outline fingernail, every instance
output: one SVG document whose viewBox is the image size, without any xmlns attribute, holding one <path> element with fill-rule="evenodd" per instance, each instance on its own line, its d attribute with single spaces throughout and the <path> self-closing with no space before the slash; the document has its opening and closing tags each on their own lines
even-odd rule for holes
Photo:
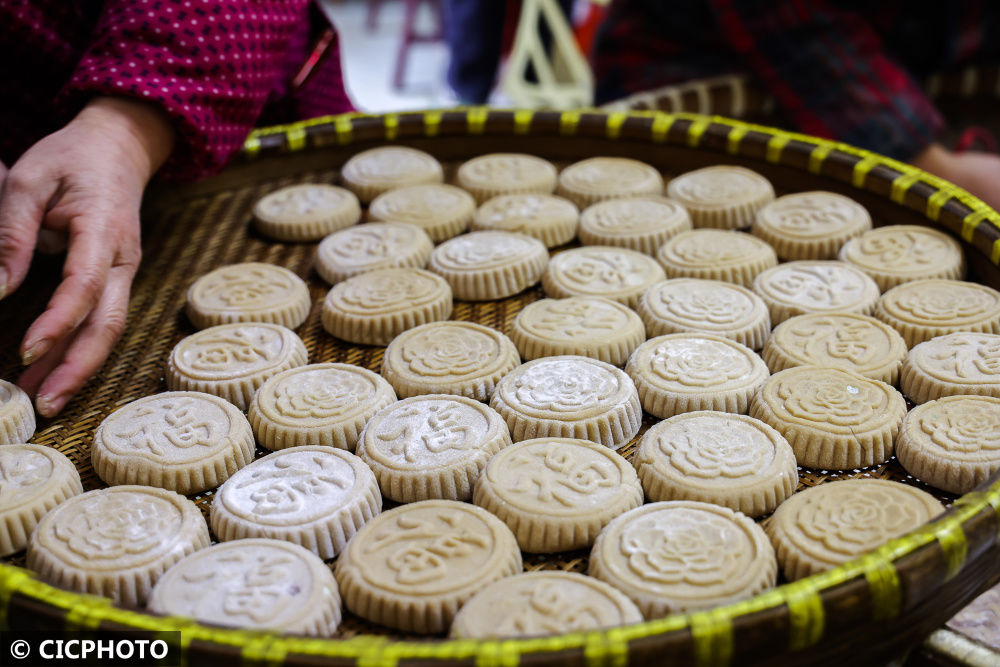
<svg viewBox="0 0 1000 667">
<path fill-rule="evenodd" d="M 53 397 L 45 395 L 39 395 L 36 399 L 36 408 L 39 414 L 47 418 L 56 415 L 63 406 L 64 401 L 59 397 Z"/>
<path fill-rule="evenodd" d="M 31 364 L 46 352 L 50 346 L 49 340 L 44 338 L 32 343 L 22 355 L 22 361 L 23 365 L 27 366 Z"/>
</svg>

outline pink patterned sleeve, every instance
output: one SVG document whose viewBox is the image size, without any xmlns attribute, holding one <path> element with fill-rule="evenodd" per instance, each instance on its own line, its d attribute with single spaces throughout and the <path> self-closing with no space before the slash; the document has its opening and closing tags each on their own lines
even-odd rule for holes
<svg viewBox="0 0 1000 667">
<path fill-rule="evenodd" d="M 64 100 L 95 95 L 119 95 L 148 100 L 162 106 L 172 119 L 179 134 L 176 149 L 160 173 L 169 179 L 190 180 L 218 171 L 240 146 L 258 118 L 277 77 L 281 76 L 289 42 L 306 17 L 307 0 L 115 0 L 106 2 L 90 42 L 63 94 Z"/>
</svg>

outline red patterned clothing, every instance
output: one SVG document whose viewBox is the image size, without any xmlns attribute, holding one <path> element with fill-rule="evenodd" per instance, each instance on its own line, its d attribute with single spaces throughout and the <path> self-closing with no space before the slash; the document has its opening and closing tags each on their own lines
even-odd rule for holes
<svg viewBox="0 0 1000 667">
<path fill-rule="evenodd" d="M 726 74 L 746 74 L 772 95 L 790 126 L 804 132 L 848 142 L 908 160 L 935 139 L 944 121 L 921 87 L 920 81 L 943 69 L 969 64 L 1000 62 L 1000 11 L 995 1 L 983 0 L 949 3 L 907 0 L 615 0 L 598 36 L 594 56 L 598 103 L 680 82 Z"/>
<path fill-rule="evenodd" d="M 147 100 L 164 108 L 178 131 L 176 148 L 160 173 L 172 178 L 193 179 L 217 171 L 240 146 L 267 106 L 269 122 L 285 122 L 300 117 L 351 110 L 344 88 L 336 49 L 325 58 L 302 86 L 293 91 L 288 84 L 304 63 L 312 40 L 325 26 L 319 10 L 302 0 L 0 0 L 0 138 L 0 161 L 10 166 L 24 151 L 41 138 L 63 127 L 94 95 L 118 95 Z"/>
</svg>

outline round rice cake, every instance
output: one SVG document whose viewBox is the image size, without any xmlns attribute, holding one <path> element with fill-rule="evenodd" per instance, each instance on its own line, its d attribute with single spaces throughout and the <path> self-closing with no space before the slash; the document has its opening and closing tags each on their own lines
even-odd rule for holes
<svg viewBox="0 0 1000 667">
<path fill-rule="evenodd" d="M 663 180 L 659 171 L 650 165 L 630 158 L 612 157 L 595 157 L 579 161 L 563 169 L 559 175 L 557 193 L 573 202 L 582 209 L 602 200 L 636 196 L 659 195 L 663 194 Z"/>
<path fill-rule="evenodd" d="M 585 209 L 580 217 L 580 240 L 583 245 L 598 245 L 623 247 L 653 256 L 666 241 L 681 232 L 692 228 L 689 213 L 679 204 L 661 195 L 601 201 Z"/>
<path fill-rule="evenodd" d="M 638 395 L 632 380 L 620 369 L 598 360 L 579 356 L 568 355 L 548 357 L 528 362 L 507 373 L 498 384 L 489 404 L 506 419 L 514 442 L 539 437 L 558 437 L 590 440 L 614 449 L 619 449 L 629 443 L 641 427 L 642 411 Z"/>
<path fill-rule="evenodd" d="M 767 424 L 748 416 L 715 411 L 695 411 L 671 417 L 652 426 L 643 436 L 635 456 L 634 464 L 646 495 L 651 501 L 692 500 L 721 505 L 755 518 L 768 514 L 795 492 L 798 476 L 794 452 L 784 437 Z"/>
<path fill-rule="evenodd" d="M 564 298 L 574 296 L 602 297 L 623 303 L 631 308 L 635 307 L 644 291 L 652 285 L 665 279 L 664 271 L 651 257 L 633 250 L 608 246 L 588 246 L 561 251 L 551 259 L 542 277 L 542 284 L 547 297 Z"/>
<path fill-rule="evenodd" d="M 913 486 L 881 479 L 850 479 L 815 486 L 794 495 L 780 506 L 767 523 L 766 530 L 785 576 L 794 581 L 835 567 L 870 552 L 889 541 L 921 526 L 942 512 L 944 508 L 933 496 Z"/>
<path fill-rule="evenodd" d="M 196 328 L 201 329 L 222 324 L 245 322 L 267 322 L 294 329 L 301 325 L 309 315 L 312 303 L 308 287 L 302 279 L 290 270 L 271 264 L 254 262 L 222 266 L 200 277 L 189 287 L 186 300 L 186 311 L 188 318 Z"/>
<path fill-rule="evenodd" d="M 465 639 L 493 639 L 578 633 L 636 623 L 643 620 L 642 614 L 631 600 L 613 587 L 597 579 L 573 572 L 553 571 L 538 571 L 507 577 L 484 588 L 462 606 L 451 625 L 450 637 Z"/>
<path fill-rule="evenodd" d="M 492 197 L 506 194 L 527 193 L 550 194 L 556 189 L 557 171 L 554 165 L 548 161 L 532 155 L 517 153 L 491 153 L 478 156 L 464 162 L 457 171 L 456 180 L 459 185 L 473 195 L 480 205 Z"/>
<path fill-rule="evenodd" d="M 718 281 L 689 278 L 675 278 L 655 284 L 643 293 L 636 310 L 643 322 L 648 337 L 677 333 L 692 333 L 716 335 L 731 339 L 754 350 L 762 349 L 771 332 L 769 311 L 761 298 L 743 286 Z"/>
<path fill-rule="evenodd" d="M 767 179 L 756 172 L 742 167 L 727 165 L 715 165 L 684 173 L 671 180 L 667 186 L 667 195 L 688 209 L 694 228 L 738 229 L 751 227 L 758 211 L 775 198 L 773 187 Z"/>
<path fill-rule="evenodd" d="M 851 239 L 859 236 L 872 228 L 871 218 L 867 210 L 853 199 L 833 192 L 811 191 L 790 194 L 780 197 L 766 205 L 757 212 L 752 233 L 773 246 L 780 260 L 836 259 L 842 246 Z"/>
<path fill-rule="evenodd" d="M 372 270 L 398 267 L 425 268 L 434 246 L 428 234 L 415 225 L 399 222 L 372 222 L 344 229 L 324 238 L 317 248 L 315 267 L 318 274 L 331 285 L 351 277 Z"/>
<path fill-rule="evenodd" d="M 618 366 L 624 365 L 630 355 L 645 339 L 644 323 L 635 312 L 620 303 L 599 297 L 571 297 L 563 299 L 541 299 L 521 308 L 511 328 L 511 337 L 523 360 L 532 360 L 548 356 L 573 355 L 591 357 Z"/>
<path fill-rule="evenodd" d="M 778 261 L 774 249 L 767 243 L 747 233 L 715 229 L 697 229 L 678 233 L 661 246 L 655 257 L 669 278 L 690 278 L 722 281 L 750 288 L 757 274 L 777 265 Z"/>
<path fill-rule="evenodd" d="M 520 292 L 536 284 L 549 261 L 549 254 L 545 245 L 535 238 L 522 234 L 498 231 L 478 231 L 456 237 L 441 244 L 431 254 L 428 268 L 446 280 L 451 287 L 455 299 L 475 301 L 502 299 Z"/>
<path fill-rule="evenodd" d="M 706 609 L 750 598 L 774 586 L 777 578 L 777 564 L 774 551 L 763 529 L 747 517 L 726 507 L 694 501 L 669 501 L 649 503 L 625 513 L 610 522 L 598 537 L 591 551 L 588 574 L 608 583 L 624 593 L 637 605 L 647 619 L 661 618 L 669 614 Z"/>
<path fill-rule="evenodd" d="M 233 475 L 216 492 L 210 510 L 210 520 L 213 532 L 220 541 L 242 540 L 249 538 L 270 538 L 298 544 L 325 559 L 331 559 L 341 552 L 361 527 L 381 512 L 382 499 L 372 470 L 358 457 L 343 449 L 317 445 L 306 445 L 280 450 L 258 459 Z"/>
<path fill-rule="evenodd" d="M 341 618 L 341 601 L 332 572 L 317 555 L 295 544 L 271 539 L 247 539 L 217 544 L 189 555 L 170 568 L 157 582 L 153 589 L 148 605 L 149 610 L 158 614 L 193 618 L 199 622 L 222 626 L 290 633 L 315 637 L 333 637 Z"/>
<path fill-rule="evenodd" d="M 855 313 L 813 313 L 794 317 L 784 321 L 774 329 L 761 355 L 773 374 L 800 364 L 843 368 L 895 386 L 907 349 L 905 341 L 893 328 L 871 317 Z"/>
<path fill-rule="evenodd" d="M 452 290 L 444 279 L 426 270 L 414 268 L 391 268 L 365 272 L 338 283 L 329 291 L 322 305 L 321 318 L 324 330 L 345 341 L 366 345 L 387 345 L 391 340 L 404 331 L 429 322 L 447 320 L 453 310 Z"/>
<path fill-rule="evenodd" d="M 369 218 L 376 221 L 409 223 L 421 228 L 433 242 L 438 243 L 465 232 L 469 227 L 475 212 L 476 203 L 472 196 L 460 188 L 442 183 L 428 183 L 400 188 L 383 193 L 373 200 L 368 209 Z"/>
<path fill-rule="evenodd" d="M 254 220 L 256 229 L 264 236 L 279 241 L 301 242 L 318 240 L 331 233 L 357 223 L 361 216 L 361 208 L 357 197 L 349 190 L 328 184 L 306 183 L 284 187 L 261 198 L 254 206 Z"/>
<path fill-rule="evenodd" d="M 977 332 L 991 334 L 1000 334 L 1000 292 L 983 284 L 953 280 L 935 279 L 909 281 L 887 291 L 879 300 L 874 313 L 875 317 L 896 329 L 903 337 L 909 348 L 940 335 L 958 332 Z"/>
<path fill-rule="evenodd" d="M 503 520 L 512 531 L 523 551 L 534 553 L 552 553 L 589 547 L 603 528 L 616 516 L 643 504 L 643 492 L 634 468 L 627 460 L 607 447 L 587 440 L 560 438 L 539 438 L 522 441 L 502 450 L 491 458 L 475 487 L 473 502 Z"/>
<path fill-rule="evenodd" d="M 525 234 L 539 240 L 549 248 L 560 246 L 573 240 L 576 236 L 579 218 L 579 210 L 572 202 L 562 197 L 544 194 L 512 194 L 494 197 L 483 203 L 476 212 L 472 225 L 472 231 L 491 230 Z"/>
<path fill-rule="evenodd" d="M 461 395 L 481 401 L 488 401 L 498 381 L 521 363 L 515 344 L 506 335 L 492 328 L 469 322 L 446 321 L 429 323 L 403 332 L 390 343 L 383 356 L 381 372 L 402 399 L 419 395 L 443 393 Z"/>
<path fill-rule="evenodd" d="M 839 259 L 856 266 L 873 278 L 883 292 L 907 281 L 932 278 L 959 280 L 965 276 L 965 258 L 960 244 L 942 231 L 920 225 L 889 225 L 868 231 L 856 238 L 846 242 L 838 254 Z"/>
<path fill-rule="evenodd" d="M 522 572 L 522 558 L 513 534 L 502 521 L 475 505 L 449 500 L 428 500 L 400 506 L 384 513 L 364 526 L 350 542 L 335 564 L 335 573 L 345 605 L 351 612 L 369 621 L 406 632 L 433 634 L 446 632 L 460 607 L 478 591 L 492 582 Z"/>
<path fill-rule="evenodd" d="M 31 535 L 27 552 L 27 567 L 48 583 L 74 591 L 105 596 L 116 604 L 131 607 L 144 606 L 158 578 L 172 566 L 187 555 L 210 546 L 209 531 L 200 510 L 192 501 L 172 491 L 144 486 L 125 485 L 91 491 L 71 497 L 44 515 Z"/>
<path fill-rule="evenodd" d="M 844 369 L 812 366 L 798 366 L 774 374 L 752 399 L 749 414 L 779 431 L 789 442 L 800 465 L 822 470 L 849 470 L 871 466 L 888 460 L 893 452 L 893 442 L 900 429 L 906 410 L 906 401 L 895 388 L 886 383 L 870 379 Z"/>
<path fill-rule="evenodd" d="M 989 396 L 958 396 L 949 396 L 919 405 L 907 414 L 896 442 L 896 455 L 903 467 L 916 478 L 942 490 L 959 495 L 972 491 L 1000 468 L 1000 398 Z"/>
<path fill-rule="evenodd" d="M 677 414 L 698 410 L 712 410 L 736 413 L 746 413 L 750 400 L 770 376 L 767 367 L 760 357 L 747 347 L 727 338 L 705 334 L 680 333 L 655 337 L 640 345 L 629 359 L 625 371 L 634 382 L 644 409 L 655 417 L 666 418 Z"/>
<path fill-rule="evenodd" d="M 168 489 L 184 495 L 192 495 L 218 486 L 254 458 L 255 444 L 250 425 L 241 411 L 228 401 L 213 395 L 196 392 L 165 392 L 133 401 L 117 409 L 104 419 L 96 430 L 91 448 L 91 460 L 94 471 L 108 485 L 137 484 Z"/>
<path fill-rule="evenodd" d="M 752 288 L 767 304 L 770 312 L 772 325 L 776 326 L 793 316 L 812 313 L 852 312 L 870 316 L 874 310 L 880 295 L 878 287 L 871 278 L 852 265 L 838 261 L 814 260 L 802 260 L 784 263 L 762 272 L 754 279 Z"/>
<path fill-rule="evenodd" d="M 935 337 L 912 348 L 904 359 L 900 373 L 900 388 L 909 399 L 917 404 L 952 395 L 982 395 L 1000 398 L 1000 335 L 962 332 Z"/>
<path fill-rule="evenodd" d="M 392 404 L 376 413 L 367 423 L 359 439 L 357 454 L 372 468 L 384 497 L 402 503 L 438 498 L 467 501 L 471 499 L 473 488 L 491 457 L 511 443 L 509 431 L 502 417 L 492 409 L 482 403 L 466 397 L 442 394 L 431 394 L 412 397 Z"/>
<path fill-rule="evenodd" d="M 368 203 L 384 192 L 402 187 L 426 183 L 439 183 L 443 181 L 443 167 L 434 157 L 423 151 L 404 146 L 389 145 L 369 149 L 355 154 L 345 162 L 341 170 L 341 176 L 347 188 L 356 194 L 362 203 Z"/>
</svg>

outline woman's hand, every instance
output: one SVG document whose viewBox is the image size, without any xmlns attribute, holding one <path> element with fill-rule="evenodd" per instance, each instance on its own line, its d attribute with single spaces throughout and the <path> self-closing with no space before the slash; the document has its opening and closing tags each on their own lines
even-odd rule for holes
<svg viewBox="0 0 1000 667">
<path fill-rule="evenodd" d="M 124 330 L 131 283 L 141 258 L 139 210 L 145 186 L 173 149 L 174 132 L 165 114 L 152 105 L 130 99 L 103 97 L 92 100 L 67 126 L 34 144 L 8 171 L 0 192 L 0 298 L 15 291 L 25 278 L 42 229 L 64 233 L 69 241 L 62 279 L 42 315 L 29 327 L 21 344 L 21 357 L 28 368 L 18 381 L 29 394 L 36 396 L 37 412 L 46 417 L 57 414 L 88 379 L 95 374 Z"/>
<path fill-rule="evenodd" d="M 937 144 L 932 144 L 913 159 L 912 163 L 918 167 L 952 182 L 977 197 L 996 210 L 1000 211 L 1000 156 L 995 154 L 973 151 L 959 153 L 953 152 Z"/>
</svg>

